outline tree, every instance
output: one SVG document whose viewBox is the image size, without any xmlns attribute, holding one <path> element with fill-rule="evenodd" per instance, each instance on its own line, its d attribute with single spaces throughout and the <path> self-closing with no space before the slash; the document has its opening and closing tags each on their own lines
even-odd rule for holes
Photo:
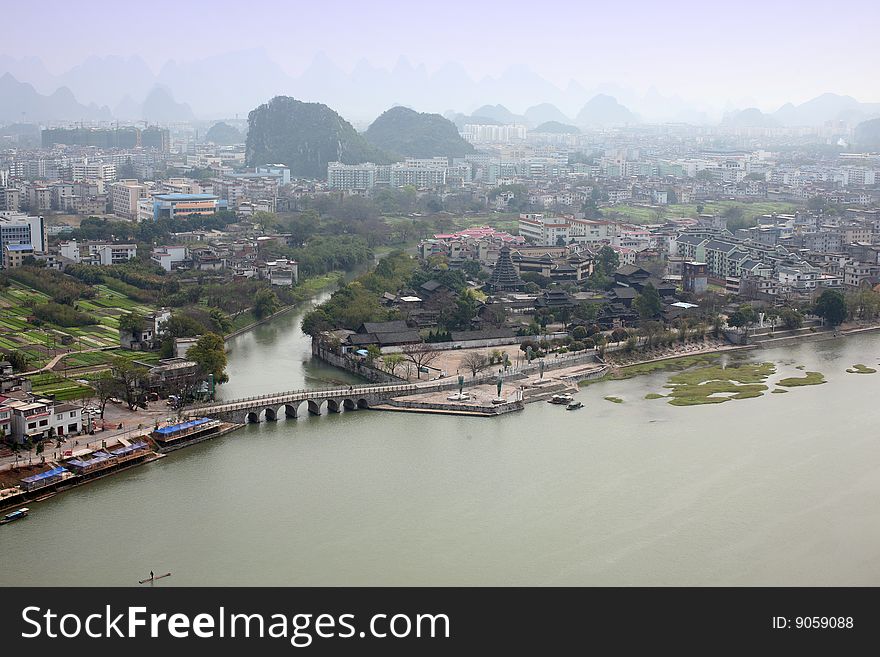
<svg viewBox="0 0 880 657">
<path fill-rule="evenodd" d="M 422 372 L 422 368 L 424 368 L 440 356 L 441 352 L 430 345 L 425 343 L 415 343 L 402 346 L 402 354 L 415 365 L 419 380 Z"/>
<path fill-rule="evenodd" d="M 566 330 L 568 323 L 571 319 L 572 311 L 570 307 L 560 307 L 554 314 L 555 319 L 563 324 L 563 330 Z"/>
<path fill-rule="evenodd" d="M 780 313 L 781 320 L 786 329 L 791 330 L 795 330 L 801 328 L 803 321 L 803 315 L 798 310 L 791 308 L 785 308 Z"/>
<path fill-rule="evenodd" d="M 472 372 L 474 378 L 482 370 L 486 368 L 489 364 L 488 358 L 484 354 L 477 352 L 468 352 L 462 359 L 461 364 Z"/>
<path fill-rule="evenodd" d="M 220 310 L 215 308 L 210 311 L 210 317 L 215 329 L 220 333 L 223 334 L 230 332 L 232 325 L 228 317 Z"/>
<path fill-rule="evenodd" d="M 376 359 L 380 358 L 382 354 L 381 348 L 378 345 L 372 344 L 365 347 L 368 354 L 366 358 L 368 365 L 373 365 Z"/>
<path fill-rule="evenodd" d="M 728 317 L 728 324 L 743 331 L 747 336 L 749 328 L 758 320 L 757 313 L 750 304 L 742 305 Z"/>
<path fill-rule="evenodd" d="M 393 376 L 395 375 L 395 370 L 407 359 L 402 354 L 396 353 L 393 353 L 386 355 L 382 358 L 385 369 Z"/>
<path fill-rule="evenodd" d="M 145 320 L 143 316 L 135 312 L 130 312 L 121 316 L 118 321 L 119 329 L 133 334 L 137 334 L 143 331 L 145 324 Z"/>
<path fill-rule="evenodd" d="M 610 276 L 616 272 L 620 265 L 619 254 L 612 248 L 606 245 L 601 248 L 597 254 L 596 259 L 595 266 L 599 267 L 604 275 Z"/>
<path fill-rule="evenodd" d="M 124 395 L 120 393 L 120 381 L 109 371 L 103 371 L 92 384 L 96 392 L 96 397 L 99 404 L 100 415 L 103 420 L 106 405 L 110 398 Z"/>
<path fill-rule="evenodd" d="M 821 317 L 833 327 L 840 325 L 846 319 L 847 313 L 846 305 L 844 297 L 839 291 L 833 290 L 825 290 L 820 296 L 815 305 L 815 314 Z"/>
<path fill-rule="evenodd" d="M 121 357 L 116 357 L 111 362 L 111 372 L 117 383 L 129 410 L 134 410 L 139 406 L 145 405 L 145 396 L 143 385 L 148 375 L 147 369 Z"/>
<path fill-rule="evenodd" d="M 641 294 L 637 295 L 633 301 L 633 304 L 643 321 L 653 319 L 660 315 L 662 308 L 662 303 L 659 294 L 654 286 L 649 281 L 643 289 Z"/>
<path fill-rule="evenodd" d="M 624 340 L 628 337 L 628 333 L 625 329 L 618 327 L 613 330 L 611 334 L 611 338 L 615 343 L 619 343 Z"/>
<path fill-rule="evenodd" d="M 267 317 L 275 313 L 280 305 L 279 299 L 273 291 L 268 288 L 262 288 L 256 294 L 254 298 L 253 313 L 259 319 Z"/>
<path fill-rule="evenodd" d="M 228 382 L 228 376 L 225 371 L 227 360 L 225 349 L 225 343 L 222 337 L 215 333 L 208 333 L 198 338 L 197 342 L 186 353 L 187 358 L 197 363 L 201 371 L 206 374 L 212 374 L 216 385 Z"/>
<path fill-rule="evenodd" d="M 466 260 L 462 265 L 462 269 L 465 274 L 469 277 L 473 279 L 477 278 L 481 272 L 482 268 L 479 262 L 472 260 Z"/>
<path fill-rule="evenodd" d="M 507 306 L 502 303 L 493 303 L 485 306 L 482 312 L 481 316 L 485 324 L 493 328 L 500 328 L 505 327 L 507 315 Z"/>
<path fill-rule="evenodd" d="M 8 361 L 12 366 L 14 371 L 19 372 L 24 372 L 28 370 L 29 364 L 29 359 L 27 354 L 21 350 L 14 350 L 12 351 L 2 353 L 2 359 Z"/>
</svg>

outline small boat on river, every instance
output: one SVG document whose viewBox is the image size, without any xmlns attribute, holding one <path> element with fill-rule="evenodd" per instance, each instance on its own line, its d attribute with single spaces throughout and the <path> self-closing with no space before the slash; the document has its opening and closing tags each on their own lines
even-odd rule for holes
<svg viewBox="0 0 880 657">
<path fill-rule="evenodd" d="M 7 514 L 0 519 L 0 525 L 4 525 L 17 520 L 22 519 L 28 516 L 29 512 L 29 508 L 25 507 L 22 508 Z"/>
<path fill-rule="evenodd" d="M 554 394 L 548 401 L 549 403 L 558 404 L 568 404 L 573 401 L 573 396 L 569 393 L 564 393 L 562 394 Z"/>
<path fill-rule="evenodd" d="M 567 405 L 566 410 L 576 410 L 581 408 L 584 406 L 582 402 L 578 401 L 572 401 Z"/>
</svg>

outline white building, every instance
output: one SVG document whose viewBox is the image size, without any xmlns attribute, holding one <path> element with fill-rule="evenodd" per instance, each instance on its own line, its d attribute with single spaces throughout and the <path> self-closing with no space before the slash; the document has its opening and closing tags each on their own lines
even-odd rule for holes
<svg viewBox="0 0 880 657">
<path fill-rule="evenodd" d="M 126 262 L 137 256 L 137 244 L 126 244 L 89 242 L 79 243 L 75 240 L 60 243 L 59 248 L 60 255 L 71 260 L 76 263 L 94 265 L 112 265 Z"/>
<path fill-rule="evenodd" d="M 161 266 L 167 271 L 171 271 L 176 268 L 182 262 L 188 260 L 189 255 L 187 246 L 162 246 L 154 248 L 151 254 L 151 260 Z"/>
<path fill-rule="evenodd" d="M 373 163 L 367 163 L 352 165 L 347 165 L 340 162 L 329 162 L 328 167 L 327 180 L 329 189 L 336 189 L 356 191 L 365 191 L 373 189 L 377 181 L 377 165 Z"/>
<path fill-rule="evenodd" d="M 147 187 L 136 180 L 130 179 L 126 179 L 110 185 L 110 195 L 111 207 L 114 214 L 121 217 L 133 220 L 138 218 L 139 203 L 140 199 L 145 198 L 148 194 Z"/>
<path fill-rule="evenodd" d="M 282 259 L 266 262 L 266 275 L 271 285 L 286 286 L 291 286 L 295 285 L 298 279 L 298 264 L 296 260 Z"/>
</svg>

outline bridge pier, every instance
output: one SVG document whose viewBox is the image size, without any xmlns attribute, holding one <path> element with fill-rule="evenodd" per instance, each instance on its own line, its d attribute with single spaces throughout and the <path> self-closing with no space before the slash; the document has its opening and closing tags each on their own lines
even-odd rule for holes
<svg viewBox="0 0 880 657">
<path fill-rule="evenodd" d="M 302 390 L 229 401 L 221 401 L 185 409 L 181 414 L 181 418 L 211 417 L 234 423 L 260 423 L 263 419 L 276 422 L 283 411 L 285 418 L 296 418 L 300 415 L 303 401 L 306 405 L 306 412 L 312 415 L 321 415 L 324 402 L 326 401 L 328 412 L 333 413 L 368 408 L 394 397 L 413 393 L 419 391 L 431 391 L 456 387 L 456 382 L 445 382 L 441 384 L 426 381 L 419 384 L 409 384 L 349 387 L 315 390 Z"/>
</svg>

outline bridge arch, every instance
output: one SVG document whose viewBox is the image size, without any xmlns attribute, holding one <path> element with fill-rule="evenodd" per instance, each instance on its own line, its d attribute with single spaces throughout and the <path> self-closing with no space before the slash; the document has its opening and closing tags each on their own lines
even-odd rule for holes
<svg viewBox="0 0 880 657">
<path fill-rule="evenodd" d="M 277 421 L 278 417 L 278 407 L 269 406 L 264 409 L 264 416 L 266 421 Z"/>
<path fill-rule="evenodd" d="M 245 424 L 252 423 L 260 423 L 261 419 L 260 414 L 260 410 L 252 410 L 248 411 L 245 417 Z"/>
<path fill-rule="evenodd" d="M 369 407 L 369 403 L 365 398 L 361 398 L 356 401 L 357 408 L 362 409 L 368 409 Z"/>
<path fill-rule="evenodd" d="M 307 403 L 308 403 L 308 412 L 313 415 L 321 415 L 323 405 L 325 400 L 319 399 L 309 399 Z"/>
</svg>

